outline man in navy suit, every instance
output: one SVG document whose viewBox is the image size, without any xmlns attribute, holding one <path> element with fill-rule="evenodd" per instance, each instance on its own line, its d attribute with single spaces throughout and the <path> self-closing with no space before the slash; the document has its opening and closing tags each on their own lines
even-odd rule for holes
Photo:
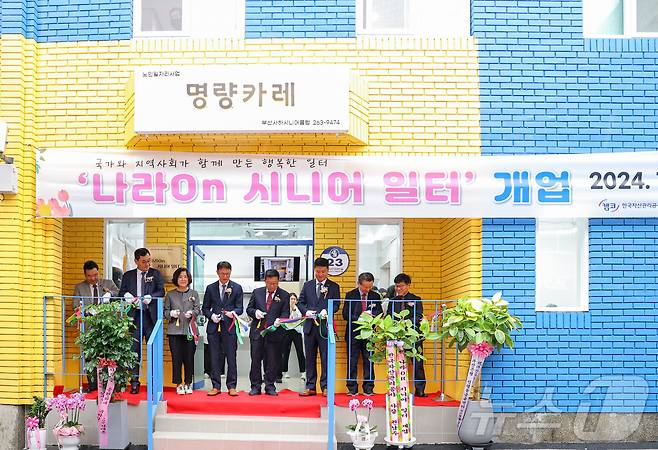
<svg viewBox="0 0 658 450">
<path fill-rule="evenodd" d="M 237 331 L 240 325 L 233 322 L 243 313 L 243 289 L 241 285 L 230 280 L 232 265 L 226 261 L 222 261 L 217 264 L 217 273 L 219 280 L 207 286 L 204 297 L 202 311 L 208 322 L 206 330 L 210 348 L 211 368 L 210 376 L 213 387 L 207 395 L 212 396 L 218 395 L 221 391 L 220 369 L 223 362 L 220 355 L 224 354 L 228 365 L 226 383 L 230 396 L 237 396 Z"/>
<path fill-rule="evenodd" d="M 118 296 L 122 297 L 129 292 L 134 298 L 133 302 L 135 306 L 129 314 L 133 319 L 134 326 L 132 351 L 136 352 L 140 361 L 142 348 L 141 335 L 148 342 L 158 317 L 157 303 L 154 299 L 164 297 L 164 283 L 160 272 L 156 269 L 151 268 L 151 256 L 149 250 L 145 248 L 140 248 L 134 251 L 135 261 L 137 268 L 127 271 L 123 276 Z M 131 380 L 131 394 L 138 394 L 140 386 L 139 377 L 140 367 L 139 363 L 133 369 L 133 374 Z"/>
<path fill-rule="evenodd" d="M 409 311 L 407 319 L 412 320 L 417 330 L 423 318 L 423 308 L 421 298 L 409 292 L 411 284 L 411 277 L 404 273 L 400 273 L 394 279 L 396 295 L 390 300 L 388 305 L 387 314 L 393 316 L 393 312 L 399 313 L 405 309 Z M 426 381 L 423 360 L 419 359 L 413 359 L 414 371 L 414 379 L 415 395 L 418 397 L 427 397 L 425 391 Z M 423 342 L 421 341 L 416 344 L 418 350 L 422 355 L 423 347 Z"/>
<path fill-rule="evenodd" d="M 281 344 L 285 331 L 279 327 L 280 319 L 288 319 L 290 315 L 289 293 L 279 287 L 279 272 L 271 269 L 265 272 L 265 287 L 254 289 L 247 307 L 247 315 L 253 319 L 250 329 L 251 361 L 250 377 L 251 387 L 249 395 L 260 395 L 263 382 L 261 367 L 264 361 L 265 373 L 265 394 L 274 396 L 278 395 L 276 390 L 275 383 L 281 361 Z M 260 332 L 273 325 L 277 326 L 276 330 L 268 333 L 263 337 Z"/>
<path fill-rule="evenodd" d="M 358 392 L 357 373 L 358 359 L 361 354 L 363 366 L 363 390 L 365 395 L 369 396 L 373 394 L 374 384 L 374 376 L 373 363 L 369 360 L 370 352 L 366 349 L 367 341 L 356 338 L 359 333 L 355 330 L 359 327 L 353 323 L 364 313 L 375 316 L 382 313 L 381 296 L 373 290 L 374 278 L 373 273 L 365 272 L 358 275 L 358 287 L 346 294 L 342 314 L 347 323 L 345 334 L 345 338 L 347 345 L 348 357 L 347 381 L 348 395 L 355 396 Z"/>
<path fill-rule="evenodd" d="M 304 284 L 300 294 L 298 306 L 300 312 L 308 318 L 304 323 L 304 342 L 306 357 L 306 371 L 307 377 L 306 388 L 299 396 L 313 396 L 317 394 L 317 354 L 319 349 L 321 364 L 321 370 L 320 385 L 323 395 L 326 396 L 327 380 L 327 356 L 328 342 L 327 317 L 328 299 L 333 300 L 333 313 L 337 312 L 340 306 L 340 285 L 328 279 L 329 261 L 325 258 L 317 258 L 314 262 L 314 279 L 308 281 Z M 317 326 L 312 318 L 318 313 L 317 321 Z"/>
</svg>

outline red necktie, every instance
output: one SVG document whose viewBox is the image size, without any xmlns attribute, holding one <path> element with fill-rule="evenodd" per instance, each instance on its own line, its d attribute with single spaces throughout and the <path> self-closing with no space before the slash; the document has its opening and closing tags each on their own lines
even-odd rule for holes
<svg viewBox="0 0 658 450">
<path fill-rule="evenodd" d="M 270 292 L 269 291 L 268 296 L 266 302 L 266 311 L 269 311 L 270 308 L 272 303 L 272 293 Z"/>
<path fill-rule="evenodd" d="M 364 313 L 367 309 L 366 293 L 361 293 L 361 302 L 362 310 Z"/>
</svg>

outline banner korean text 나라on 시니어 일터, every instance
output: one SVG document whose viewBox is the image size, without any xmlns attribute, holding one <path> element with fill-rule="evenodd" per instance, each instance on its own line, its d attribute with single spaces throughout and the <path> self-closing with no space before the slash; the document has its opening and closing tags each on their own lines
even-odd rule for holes
<svg viewBox="0 0 658 450">
<path fill-rule="evenodd" d="M 649 217 L 658 215 L 658 152 L 602 154 L 480 156 L 366 156 L 350 157 L 296 156 L 142 151 L 97 148 L 93 149 L 50 149 L 37 153 L 37 217 L 187 217 L 192 218 L 283 217 L 295 218 L 324 217 L 427 217 Z"/>
</svg>

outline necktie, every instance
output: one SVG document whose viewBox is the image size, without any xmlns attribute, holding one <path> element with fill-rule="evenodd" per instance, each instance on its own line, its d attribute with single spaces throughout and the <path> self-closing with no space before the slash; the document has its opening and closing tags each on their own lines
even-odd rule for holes
<svg viewBox="0 0 658 450">
<path fill-rule="evenodd" d="M 270 292 L 269 291 L 266 303 L 266 312 L 269 311 L 270 308 L 272 303 L 272 293 Z"/>
<path fill-rule="evenodd" d="M 145 290 L 145 282 L 146 272 L 142 272 L 141 275 L 141 296 L 142 296 L 146 295 Z M 146 309 L 148 309 L 148 305 L 144 305 L 146 306 Z"/>
<path fill-rule="evenodd" d="M 98 287 L 95 283 L 93 286 L 93 293 L 94 303 L 98 303 Z"/>
<path fill-rule="evenodd" d="M 316 290 L 316 294 L 318 299 L 322 298 L 321 297 L 321 291 L 322 283 L 317 283 Z"/>
<path fill-rule="evenodd" d="M 221 297 L 223 300 L 226 294 L 226 285 L 224 284 L 222 284 L 221 291 Z"/>
<path fill-rule="evenodd" d="M 362 311 L 366 311 L 367 310 L 367 306 L 366 295 L 365 293 L 361 293 L 361 301 Z"/>
</svg>

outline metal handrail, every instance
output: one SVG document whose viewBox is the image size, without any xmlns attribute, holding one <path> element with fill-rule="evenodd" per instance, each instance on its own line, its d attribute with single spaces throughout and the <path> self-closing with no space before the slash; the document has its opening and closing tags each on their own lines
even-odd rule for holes
<svg viewBox="0 0 658 450">
<path fill-rule="evenodd" d="M 163 363 L 164 347 L 163 332 L 163 306 L 162 299 L 158 298 L 158 317 L 152 333 L 147 343 L 147 429 L 148 450 L 153 450 L 153 442 L 154 420 L 157 411 L 158 403 L 162 400 L 163 392 Z"/>
<path fill-rule="evenodd" d="M 327 394 L 328 416 L 328 450 L 334 450 L 335 428 L 334 406 L 335 390 L 335 376 L 336 354 L 336 340 L 334 331 L 333 314 L 333 301 L 329 300 L 327 303 L 328 312 L 327 323 L 328 338 L 327 363 Z"/>
</svg>

